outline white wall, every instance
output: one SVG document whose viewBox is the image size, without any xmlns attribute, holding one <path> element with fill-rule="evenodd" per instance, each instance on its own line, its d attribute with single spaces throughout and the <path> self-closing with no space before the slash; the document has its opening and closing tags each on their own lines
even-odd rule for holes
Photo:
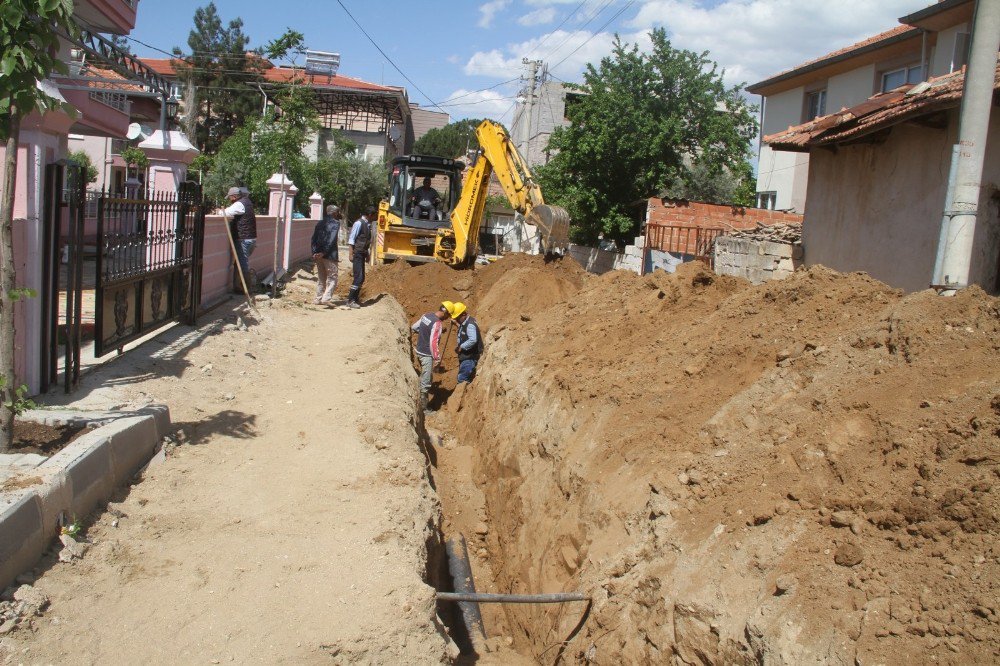
<svg viewBox="0 0 1000 666">
<path fill-rule="evenodd" d="M 827 85 L 826 113 L 833 113 L 843 108 L 850 107 L 866 100 L 875 92 L 875 64 L 870 64 L 830 78 Z"/>
<path fill-rule="evenodd" d="M 941 31 L 937 35 L 937 42 L 932 54 L 930 61 L 930 76 L 934 77 L 949 73 L 951 72 L 951 63 L 954 50 L 955 41 L 958 33 L 971 31 L 967 23 L 964 23 Z"/>
<path fill-rule="evenodd" d="M 757 192 L 777 191 L 776 209 L 786 210 L 802 213 L 804 206 L 809 156 L 804 153 L 792 153 L 781 151 L 773 151 L 769 146 L 762 146 L 758 163 Z M 804 96 L 804 88 L 798 87 L 766 98 L 762 128 L 763 135 L 772 134 L 802 123 Z"/>
<path fill-rule="evenodd" d="M 950 146 L 956 141 L 958 111 L 952 110 L 948 130 L 938 130 L 906 124 L 896 126 L 885 143 L 842 146 L 835 152 L 819 149 L 811 154 L 808 200 L 803 231 L 804 260 L 807 265 L 821 264 L 842 271 L 865 271 L 892 286 L 912 291 L 928 288 L 932 277 L 949 167 Z M 996 199 L 991 199 L 1000 184 L 1000 114 L 993 110 L 983 182 L 982 214 L 975 241 L 977 250 L 972 269 L 972 281 L 995 293 L 1000 245 Z"/>
</svg>

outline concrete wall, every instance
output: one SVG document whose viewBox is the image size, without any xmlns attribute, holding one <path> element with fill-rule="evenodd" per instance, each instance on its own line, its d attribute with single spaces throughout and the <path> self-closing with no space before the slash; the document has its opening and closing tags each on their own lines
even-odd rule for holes
<svg viewBox="0 0 1000 666">
<path fill-rule="evenodd" d="M 937 41 L 930 59 L 930 76 L 938 76 L 952 72 L 952 59 L 954 52 L 955 41 L 959 33 L 972 31 L 968 23 L 964 23 L 941 31 L 937 33 Z"/>
<path fill-rule="evenodd" d="M 869 64 L 830 78 L 827 85 L 826 113 L 833 113 L 841 109 L 853 106 L 864 101 L 876 92 L 875 85 L 876 68 L 874 64 Z"/>
<path fill-rule="evenodd" d="M 946 131 L 906 124 L 895 126 L 885 143 L 842 146 L 835 152 L 819 149 L 811 154 L 809 193 L 803 239 L 807 265 L 820 264 L 842 271 L 865 271 L 892 286 L 911 291 L 924 289 L 931 283 L 950 161 L 950 149 L 957 137 L 957 110 L 951 111 Z M 982 220 L 977 228 L 973 281 L 995 294 L 997 287 L 997 265 L 1000 245 L 995 194 L 1000 183 L 1000 113 L 993 109 L 983 182 Z"/>
<path fill-rule="evenodd" d="M 758 164 L 757 192 L 777 192 L 776 209 L 803 212 L 805 203 L 805 188 L 801 183 L 805 183 L 808 171 L 808 154 L 777 152 L 766 146 L 761 147 Z M 802 86 L 781 93 L 767 97 L 765 101 L 762 134 L 767 135 L 781 131 L 802 122 L 805 90 Z M 800 182 L 799 188 L 795 187 L 796 182 Z"/>
<path fill-rule="evenodd" d="M 715 272 L 721 275 L 728 275 L 742 277 L 756 284 L 775 279 L 782 279 L 792 274 L 801 262 L 803 254 L 801 246 L 783 243 L 722 236 L 716 239 L 713 262 Z"/>
<path fill-rule="evenodd" d="M 596 274 L 601 274 L 613 270 L 626 270 L 641 274 L 643 270 L 643 237 L 636 237 L 637 245 L 627 245 L 624 253 L 616 253 L 595 248 L 570 244 L 568 254 L 581 265 L 587 271 Z"/>
</svg>

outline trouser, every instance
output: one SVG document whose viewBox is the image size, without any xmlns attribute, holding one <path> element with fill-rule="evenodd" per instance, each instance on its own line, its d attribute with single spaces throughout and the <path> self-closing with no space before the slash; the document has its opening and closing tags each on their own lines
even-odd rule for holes
<svg viewBox="0 0 1000 666">
<path fill-rule="evenodd" d="M 426 395 L 428 394 L 432 386 L 433 357 L 429 355 L 416 354 L 421 366 L 420 383 L 421 394 Z"/>
<path fill-rule="evenodd" d="M 366 254 L 355 253 L 352 261 L 353 275 L 353 282 L 348 295 L 348 302 L 359 303 L 361 289 L 365 278 L 366 258 Z"/>
<path fill-rule="evenodd" d="M 337 261 L 320 257 L 316 262 L 318 278 L 316 290 L 316 299 L 324 303 L 330 302 L 338 283 L 338 277 L 339 265 Z"/>
<path fill-rule="evenodd" d="M 249 257 L 252 255 L 256 245 L 256 239 L 235 239 L 235 246 L 237 259 L 245 281 L 249 289 L 251 287 Z M 237 284 L 240 282 L 237 277 Z"/>
<path fill-rule="evenodd" d="M 473 380 L 475 376 L 478 359 L 466 359 L 460 361 L 457 382 L 460 383 L 469 383 Z"/>
</svg>

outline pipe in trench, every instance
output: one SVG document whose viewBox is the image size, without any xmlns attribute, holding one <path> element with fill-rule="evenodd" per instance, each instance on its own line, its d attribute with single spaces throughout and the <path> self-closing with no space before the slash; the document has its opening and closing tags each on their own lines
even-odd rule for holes
<svg viewBox="0 0 1000 666">
<path fill-rule="evenodd" d="M 464 536 L 460 535 L 447 540 L 446 545 L 449 572 L 453 580 L 454 589 L 461 596 L 476 596 L 475 585 L 469 560 L 466 542 Z M 471 599 L 458 601 L 461 618 L 473 648 L 476 653 L 482 654 L 486 636 L 481 614 L 478 603 Z M 437 593 L 440 600 L 442 593 Z"/>
<path fill-rule="evenodd" d="M 542 604 L 590 601 L 590 596 L 580 593 L 519 594 L 471 593 L 457 593 L 437 592 L 436 596 L 439 601 L 474 602 L 479 603 L 509 603 Z"/>
</svg>

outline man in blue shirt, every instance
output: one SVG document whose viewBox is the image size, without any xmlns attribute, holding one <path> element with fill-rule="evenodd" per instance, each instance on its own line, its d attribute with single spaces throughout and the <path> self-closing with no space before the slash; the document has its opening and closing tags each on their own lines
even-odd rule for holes
<svg viewBox="0 0 1000 666">
<path fill-rule="evenodd" d="M 467 313 L 467 307 L 464 303 L 458 302 L 453 305 L 452 319 L 458 323 L 457 334 L 457 345 L 456 350 L 459 362 L 458 383 L 471 383 L 475 375 L 477 364 L 483 350 L 482 336 L 477 321 Z"/>
<path fill-rule="evenodd" d="M 374 207 L 368 207 L 366 211 L 353 225 L 348 239 L 349 255 L 353 269 L 353 282 L 348 295 L 348 301 L 346 307 L 353 309 L 360 308 L 360 293 L 365 277 L 365 265 L 368 258 L 372 239 L 371 219 L 375 216 L 376 211 Z"/>
</svg>

